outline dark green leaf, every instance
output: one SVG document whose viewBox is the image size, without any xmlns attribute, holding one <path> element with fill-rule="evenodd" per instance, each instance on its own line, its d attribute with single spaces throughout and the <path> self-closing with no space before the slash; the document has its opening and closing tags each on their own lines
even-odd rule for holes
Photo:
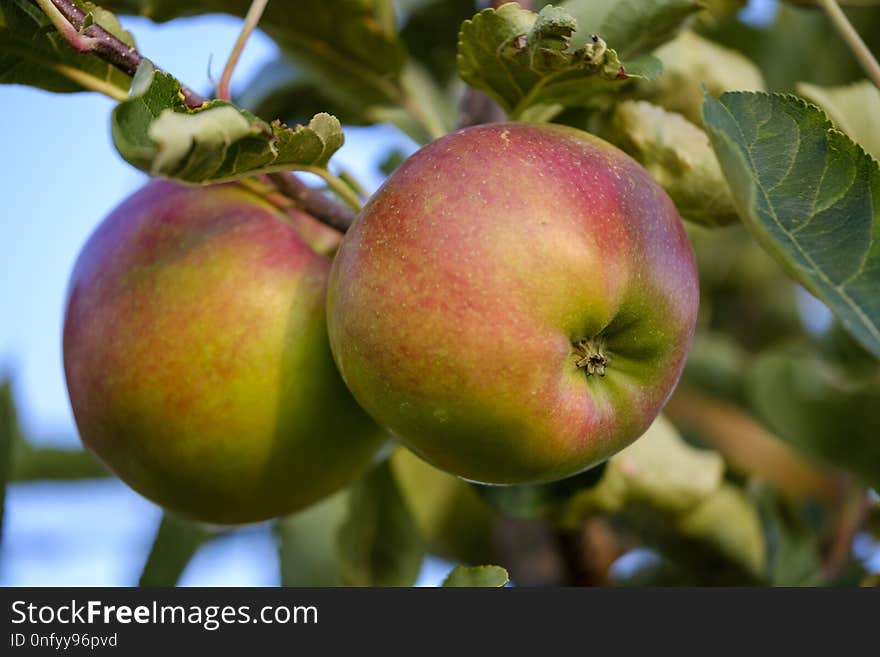
<svg viewBox="0 0 880 657">
<path fill-rule="evenodd" d="M 411 586 L 418 575 L 424 555 L 424 543 L 415 520 L 404 500 L 388 461 L 371 470 L 352 486 L 349 496 L 348 514 L 339 532 L 338 545 L 343 583 L 352 586 Z"/>
<path fill-rule="evenodd" d="M 12 469 L 13 446 L 17 439 L 18 429 L 14 403 L 11 387 L 11 382 L 7 379 L 2 379 L 0 383 L 0 540 L 2 540 L 6 485 Z"/>
<path fill-rule="evenodd" d="M 648 53 L 675 36 L 689 17 L 701 9 L 700 3 L 690 0 L 567 0 L 560 5 L 577 20 L 583 33 L 575 40 L 576 47 L 586 42 L 586 34 L 595 33 L 615 47 L 621 58 L 627 59 Z"/>
<path fill-rule="evenodd" d="M 871 82 L 865 80 L 851 84 L 833 87 L 823 87 L 807 83 L 799 83 L 797 87 L 798 93 L 813 101 L 822 108 L 833 122 L 836 128 L 846 133 L 876 159 L 880 157 L 880 131 L 877 127 L 877 121 L 880 116 L 880 90 Z"/>
<path fill-rule="evenodd" d="M 759 242 L 801 283 L 817 296 L 870 351 L 880 357 L 880 233 L 880 165 L 842 133 L 834 129 L 821 111 L 795 97 L 760 93 L 724 93 L 717 101 L 707 97 L 704 106 L 705 122 L 741 218 Z"/>
<path fill-rule="evenodd" d="M 455 74 L 456 36 L 463 21 L 472 16 L 475 10 L 476 4 L 474 0 L 429 0 L 417 3 L 407 11 L 403 10 L 405 22 L 400 34 L 410 55 L 420 61 L 441 84 L 447 84 Z"/>
<path fill-rule="evenodd" d="M 175 586 L 184 570 L 200 546 L 215 535 L 202 527 L 168 513 L 164 513 L 157 529 L 151 549 L 139 580 L 139 585 L 147 587 Z"/>
<path fill-rule="evenodd" d="M 268 123 L 226 101 L 211 101 L 196 109 L 189 109 L 180 95 L 180 83 L 168 74 L 154 70 L 146 61 L 136 75 L 130 99 L 119 104 L 112 115 L 112 132 L 115 146 L 126 161 L 149 174 L 194 183 L 213 182 L 240 178 L 259 172 L 323 168 L 344 141 L 338 119 L 328 114 L 318 114 L 305 126 L 290 128 L 279 122 Z"/>
<path fill-rule="evenodd" d="M 570 47 L 578 25 L 572 16 L 558 8 L 547 6 L 538 14 L 523 9 L 513 2 L 497 9 L 486 9 L 464 23 L 459 34 L 458 49 L 458 67 L 462 79 L 474 88 L 484 91 L 502 105 L 514 119 L 549 112 L 548 107 L 564 108 L 592 104 L 599 95 L 621 88 L 621 82 L 634 77 L 646 77 L 651 71 L 653 60 L 644 60 L 624 68 L 616 52 L 600 39 L 595 42 L 588 38 L 583 46 L 576 48 Z"/>
<path fill-rule="evenodd" d="M 282 56 L 267 63 L 253 76 L 243 90 L 233 100 L 240 107 L 244 107 L 258 116 L 270 119 L 278 119 L 286 123 L 301 123 L 322 112 L 328 112 L 334 115 L 345 125 L 363 125 L 370 122 L 367 112 L 368 108 L 361 103 L 354 106 L 341 103 L 327 93 L 326 87 L 287 58 Z"/>
<path fill-rule="evenodd" d="M 880 488 L 880 368 L 875 368 L 874 375 L 864 379 L 858 379 L 838 370 L 807 352 L 793 350 L 768 352 L 761 355 L 750 369 L 748 376 L 748 391 L 751 404 L 759 416 L 783 439 L 811 455 L 849 469 L 870 485 Z"/>
<path fill-rule="evenodd" d="M 559 481 L 546 484 L 532 484 L 497 486 L 493 485 L 472 484 L 473 489 L 486 501 L 506 516 L 529 519 L 545 519 L 554 517 L 574 496 L 581 494 L 597 485 L 602 480 L 607 463 L 602 463 L 584 472 Z"/>
<path fill-rule="evenodd" d="M 341 584 L 340 564 L 336 544 L 339 529 L 346 515 L 349 503 L 348 491 L 342 491 L 296 514 L 280 518 L 275 525 L 275 531 L 278 541 L 282 586 L 337 586 Z"/>
<path fill-rule="evenodd" d="M 819 542 L 817 533 L 796 510 L 788 506 L 779 495 L 769 488 L 764 488 L 759 492 L 758 500 L 768 544 L 769 558 L 769 575 L 770 583 L 775 586 L 814 586 L 820 584 L 822 563 Z"/>
<path fill-rule="evenodd" d="M 29 0 L 0 0 L 0 83 L 29 85 L 56 92 L 100 91 L 117 99 L 125 98 L 131 81 L 128 76 L 96 56 L 77 52 L 60 36 L 44 13 Z M 135 45 L 131 35 L 123 30 L 114 16 L 87 3 L 83 7 L 90 12 L 91 19 L 127 43 Z"/>
<path fill-rule="evenodd" d="M 392 0 L 297 0 L 293 2 L 275 1 L 269 2 L 260 21 L 260 28 L 273 38 L 286 53 L 325 81 L 324 91 L 351 101 L 355 99 L 366 105 L 386 104 L 400 99 L 400 86 L 397 80 L 405 61 L 404 49 L 397 35 Z M 102 4 L 121 13 L 138 13 L 157 21 L 166 21 L 177 17 L 213 13 L 226 13 L 243 17 L 251 4 L 250 0 L 217 0 L 211 3 L 200 0 L 106 0 Z"/>
<path fill-rule="evenodd" d="M 509 581 L 509 575 L 504 568 L 493 565 L 489 565 L 470 567 L 459 565 L 452 570 L 443 583 L 443 587 L 504 587 Z"/>
</svg>

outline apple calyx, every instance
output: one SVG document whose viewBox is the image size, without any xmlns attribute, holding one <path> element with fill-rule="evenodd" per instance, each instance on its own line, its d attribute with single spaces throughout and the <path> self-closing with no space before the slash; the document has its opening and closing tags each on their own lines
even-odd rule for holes
<svg viewBox="0 0 880 657">
<path fill-rule="evenodd" d="M 605 377 L 605 370 L 609 363 L 607 355 L 603 352 L 601 343 L 594 338 L 580 340 L 574 345 L 577 358 L 575 364 L 580 369 L 585 369 L 587 376 L 597 375 L 601 377 Z"/>
</svg>

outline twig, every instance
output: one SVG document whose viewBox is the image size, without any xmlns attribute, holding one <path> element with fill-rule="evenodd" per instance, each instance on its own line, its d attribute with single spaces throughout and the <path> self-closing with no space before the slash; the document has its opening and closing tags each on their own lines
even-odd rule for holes
<svg viewBox="0 0 880 657">
<path fill-rule="evenodd" d="M 258 24 L 269 0 L 253 0 L 245 17 L 243 26 L 225 66 L 217 87 L 217 97 L 224 100 L 230 100 L 230 86 L 232 75 L 241 55 L 250 36 Z"/>
<path fill-rule="evenodd" d="M 485 123 L 492 123 L 504 121 L 506 117 L 504 110 L 492 99 L 487 94 L 472 88 L 467 88 L 462 98 L 459 109 L 459 119 L 458 126 L 462 128 Z"/>
<path fill-rule="evenodd" d="M 876 87 L 880 88 L 880 65 L 835 0 L 819 0 L 829 18 L 854 55 Z"/>
<path fill-rule="evenodd" d="M 863 487 L 853 483 L 848 498 L 843 504 L 832 541 L 827 551 L 823 567 L 823 576 L 830 581 L 837 577 L 849 562 L 851 558 L 853 542 L 867 517 L 870 507 L 870 501 L 866 491 Z"/>
<path fill-rule="evenodd" d="M 333 228 L 345 233 L 355 219 L 355 212 L 347 207 L 336 202 L 318 190 L 310 187 L 292 173 L 285 172 L 268 174 L 268 177 L 281 193 L 293 200 L 295 204 Z"/>
<path fill-rule="evenodd" d="M 118 69 L 133 77 L 139 65 L 144 58 L 135 48 L 122 41 L 99 25 L 94 23 L 85 28 L 86 14 L 71 0 L 34 0 L 52 22 L 63 38 L 78 52 L 94 54 Z M 181 90 L 188 108 L 198 107 L 205 103 L 206 99 L 183 85 Z"/>
</svg>

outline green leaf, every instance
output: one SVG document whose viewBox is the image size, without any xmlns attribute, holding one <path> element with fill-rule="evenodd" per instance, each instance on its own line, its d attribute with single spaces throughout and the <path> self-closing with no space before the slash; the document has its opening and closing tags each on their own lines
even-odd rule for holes
<svg viewBox="0 0 880 657">
<path fill-rule="evenodd" d="M 822 562 L 818 534 L 805 520 L 800 513 L 788 506 L 774 490 L 764 487 L 758 494 L 758 505 L 761 513 L 768 544 L 769 561 L 768 566 L 770 584 L 777 586 L 814 586 L 821 583 Z"/>
<path fill-rule="evenodd" d="M 275 532 L 278 542 L 282 586 L 336 586 L 341 585 L 340 564 L 336 548 L 336 541 L 340 526 L 345 518 L 349 503 L 348 491 L 344 490 L 298 513 L 281 518 L 275 524 Z"/>
<path fill-rule="evenodd" d="M 338 546 L 343 584 L 351 586 L 411 586 L 418 575 L 425 552 L 424 543 L 415 520 L 403 498 L 396 479 L 387 460 L 371 470 L 352 486 L 349 497 L 348 514 L 339 531 Z"/>
<path fill-rule="evenodd" d="M 77 52 L 60 35 L 43 12 L 29 0 L 0 0 L 0 83 L 28 85 L 55 92 L 99 91 L 117 99 L 124 98 L 130 86 L 130 77 L 96 56 Z M 134 41 L 130 34 L 122 29 L 119 23 L 111 13 L 100 9 L 87 2 L 84 6 L 93 23 L 97 23 L 133 47 Z"/>
<path fill-rule="evenodd" d="M 576 47 L 586 42 L 586 34 L 595 33 L 616 48 L 621 58 L 627 59 L 648 53 L 675 36 L 689 18 L 701 9 L 701 5 L 693 0 L 568 0 L 561 3 L 561 7 L 575 17 L 584 32 L 575 41 Z"/>
<path fill-rule="evenodd" d="M 202 527 L 168 513 L 164 513 L 156 532 L 152 546 L 139 580 L 139 586 L 151 587 L 166 586 L 175 586 L 187 565 L 202 544 L 216 535 Z"/>
<path fill-rule="evenodd" d="M 766 570 L 766 548 L 760 514 L 752 502 L 737 486 L 725 483 L 716 491 L 692 509 L 675 520 L 674 528 L 684 536 L 706 543 L 756 577 L 761 577 Z"/>
<path fill-rule="evenodd" d="M 10 380 L 3 378 L 0 382 L 0 540 L 2 540 L 6 485 L 9 479 L 12 467 L 13 451 L 13 446 L 18 439 L 18 427 Z"/>
<path fill-rule="evenodd" d="M 442 84 L 446 84 L 455 76 L 456 37 L 462 23 L 474 14 L 475 0 L 427 0 L 422 2 L 408 3 L 415 6 L 401 8 L 401 12 L 405 17 L 405 23 L 400 32 L 400 36 L 404 43 L 410 56 L 416 59 Z"/>
<path fill-rule="evenodd" d="M 625 101 L 616 105 L 607 138 L 639 161 L 670 195 L 683 218 L 703 225 L 718 226 L 730 224 L 738 219 L 731 195 L 717 159 L 705 132 L 679 114 L 670 112 L 645 101 Z"/>
<path fill-rule="evenodd" d="M 443 587 L 492 587 L 496 588 L 503 587 L 509 582 L 509 575 L 504 568 L 493 565 L 489 565 L 470 567 L 459 565 L 452 570 L 443 583 Z"/>
<path fill-rule="evenodd" d="M 726 91 L 764 91 L 765 85 L 760 69 L 745 56 L 736 50 L 724 47 L 691 31 L 684 31 L 673 40 L 659 48 L 654 54 L 662 63 L 662 73 L 657 80 L 636 83 L 636 94 L 670 111 L 680 113 L 697 126 L 703 125 L 702 108 L 705 88 L 712 96 L 717 96 Z"/>
<path fill-rule="evenodd" d="M 297 169 L 306 170 L 325 167 L 329 159 L 344 142 L 338 119 L 328 114 L 317 114 L 307 126 L 288 127 L 277 121 L 270 123 L 226 101 L 211 101 L 193 110 L 186 106 L 180 93 L 180 83 L 167 73 L 157 71 L 146 61 L 139 69 L 134 81 L 131 98 L 119 104 L 112 114 L 112 133 L 115 146 L 125 161 L 153 176 L 160 176 L 191 183 L 213 182 L 236 179 L 262 172 Z"/>
<path fill-rule="evenodd" d="M 496 516 L 492 509 L 478 495 L 470 484 L 427 463 L 403 447 L 394 450 L 389 461 L 403 498 L 411 512 L 430 553 L 457 562 L 479 563 L 493 559 L 492 537 Z"/>
<path fill-rule="evenodd" d="M 880 90 L 869 81 L 865 80 L 847 85 L 832 87 L 823 87 L 803 82 L 797 84 L 798 92 L 821 107 L 839 130 L 846 133 L 876 159 L 880 159 L 880 130 L 877 126 L 878 117 L 880 117 Z"/>
<path fill-rule="evenodd" d="M 569 47 L 577 29 L 577 20 L 557 7 L 547 6 L 538 14 L 523 9 L 513 2 L 496 9 L 486 9 L 464 23 L 459 34 L 458 49 L 459 76 L 470 85 L 489 94 L 516 119 L 535 106 L 559 106 L 559 108 L 588 105 L 600 95 L 620 88 L 623 81 L 635 77 L 644 77 L 651 72 L 651 60 L 644 60 L 634 67 L 625 68 L 614 51 L 601 39 L 595 42 L 587 38 L 586 44 L 578 48 Z"/>
<path fill-rule="evenodd" d="M 581 493 L 572 499 L 565 513 L 563 523 L 576 526 L 584 517 L 597 513 L 618 512 L 630 506 L 638 505 L 664 512 L 680 514 L 693 509 L 721 486 L 724 464 L 719 454 L 690 446 L 680 437 L 674 426 L 660 415 L 644 435 L 610 459 L 601 480 L 596 486 Z"/>
<path fill-rule="evenodd" d="M 846 468 L 872 486 L 880 488 L 880 367 L 875 367 L 872 377 L 857 378 L 840 371 L 809 353 L 801 350 L 777 351 L 762 353 L 749 371 L 747 387 L 751 406 L 779 437 L 813 456 Z"/>
<path fill-rule="evenodd" d="M 846 327 L 868 350 L 880 357 L 880 233 L 880 165 L 844 134 L 834 129 L 821 111 L 795 97 L 760 93 L 724 93 L 717 101 L 707 96 L 704 105 L 705 124 L 734 198 L 740 217 L 758 241 L 796 279 L 827 305 Z"/>
</svg>

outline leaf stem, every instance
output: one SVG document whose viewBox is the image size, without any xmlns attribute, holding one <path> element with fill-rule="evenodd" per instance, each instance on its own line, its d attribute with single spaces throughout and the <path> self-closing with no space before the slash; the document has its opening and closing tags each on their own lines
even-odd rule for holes
<svg viewBox="0 0 880 657">
<path fill-rule="evenodd" d="M 299 207 L 303 209 L 327 225 L 344 233 L 349 228 L 355 217 L 354 211 L 347 206 L 337 202 L 317 189 L 312 188 L 305 184 L 301 179 L 290 172 L 267 173 L 267 178 L 273 183 L 280 193 L 289 198 Z"/>
<path fill-rule="evenodd" d="M 356 212 L 360 212 L 362 206 L 360 200 L 352 189 L 340 178 L 325 168 L 308 166 L 296 169 L 315 174 L 323 179 L 326 183 L 329 189 L 338 195 L 350 208 Z"/>
<path fill-rule="evenodd" d="M 235 68 L 250 36 L 257 26 L 269 0 L 253 0 L 246 14 L 242 29 L 234 45 L 217 86 L 217 98 L 224 100 L 230 100 L 230 83 Z"/>
<path fill-rule="evenodd" d="M 77 69 L 63 65 L 57 65 L 53 67 L 63 75 L 85 88 L 98 93 L 101 93 L 118 102 L 122 102 L 128 98 L 128 94 L 122 89 L 104 80 Z"/>
<path fill-rule="evenodd" d="M 836 0 L 819 0 L 830 20 L 846 43 L 876 87 L 880 88 L 880 65 L 842 10 Z"/>
</svg>

